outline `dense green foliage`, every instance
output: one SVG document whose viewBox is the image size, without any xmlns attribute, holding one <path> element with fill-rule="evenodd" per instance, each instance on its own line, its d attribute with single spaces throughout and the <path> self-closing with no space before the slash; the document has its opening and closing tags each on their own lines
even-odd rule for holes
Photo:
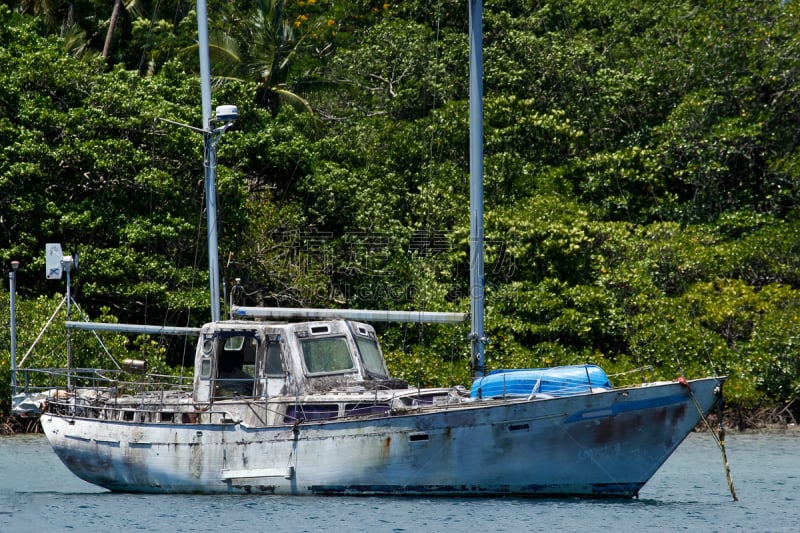
<svg viewBox="0 0 800 533">
<path fill-rule="evenodd" d="M 763 1 L 645 2 L 629 0 L 486 1 L 484 7 L 487 332 L 493 340 L 486 353 L 489 368 L 593 362 L 604 365 L 623 384 L 647 372 L 661 379 L 717 373 L 728 374 L 727 398 L 744 406 L 789 404 L 800 392 L 800 157 L 798 148 L 800 3 Z M 220 258 L 228 292 L 239 278 L 238 301 L 252 304 L 467 310 L 468 215 L 467 4 L 456 0 L 355 1 L 263 0 L 256 2 L 210 2 L 215 103 L 237 103 L 241 118 L 219 145 Z M 197 325 L 207 316 L 201 140 L 196 133 L 158 120 L 200 123 L 193 2 L 129 2 L 116 23 L 110 55 L 101 57 L 112 11 L 107 2 L 81 2 L 17 2 L 0 13 L 0 261 L 19 260 L 21 347 L 54 309 L 64 285 L 43 280 L 45 242 L 59 242 L 82 256 L 75 296 L 91 317 L 139 323 Z M 468 379 L 467 327 L 387 326 L 381 335 L 393 373 L 417 384 L 463 382 Z M 116 346 L 175 364 L 185 357 L 183 339 L 161 346 L 144 339 L 116 339 Z M 0 337 L 0 395 L 8 382 L 7 336 Z M 92 350 L 86 340 L 75 356 L 89 364 Z M 43 359 L 56 361 L 60 346 L 53 341 Z"/>
</svg>

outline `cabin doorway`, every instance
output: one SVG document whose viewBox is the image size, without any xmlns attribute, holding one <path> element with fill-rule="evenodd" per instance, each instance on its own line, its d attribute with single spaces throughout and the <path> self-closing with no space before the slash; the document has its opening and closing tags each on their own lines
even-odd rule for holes
<svg viewBox="0 0 800 533">
<path fill-rule="evenodd" d="M 259 342 L 257 337 L 250 335 L 240 335 L 220 336 L 218 342 L 216 373 L 214 392 L 214 399 L 236 397 L 253 397 L 256 378 L 256 356 L 258 352 Z"/>
</svg>

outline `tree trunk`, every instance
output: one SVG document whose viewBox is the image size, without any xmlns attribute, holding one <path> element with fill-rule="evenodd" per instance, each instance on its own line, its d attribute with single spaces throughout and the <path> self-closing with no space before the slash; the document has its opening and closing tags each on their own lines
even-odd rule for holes
<svg viewBox="0 0 800 533">
<path fill-rule="evenodd" d="M 116 23 L 118 19 L 122 3 L 122 0 L 115 0 L 113 10 L 111 16 L 102 54 L 104 59 L 108 59 L 109 53 L 110 51 L 112 38 Z"/>
</svg>

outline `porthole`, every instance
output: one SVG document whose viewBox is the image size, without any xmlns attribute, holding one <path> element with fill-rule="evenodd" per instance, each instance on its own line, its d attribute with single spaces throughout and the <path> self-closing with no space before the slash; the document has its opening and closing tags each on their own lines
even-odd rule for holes
<svg viewBox="0 0 800 533">
<path fill-rule="evenodd" d="M 212 339 L 206 339 L 203 343 L 203 353 L 207 355 L 211 353 L 213 351 L 214 343 Z"/>
</svg>

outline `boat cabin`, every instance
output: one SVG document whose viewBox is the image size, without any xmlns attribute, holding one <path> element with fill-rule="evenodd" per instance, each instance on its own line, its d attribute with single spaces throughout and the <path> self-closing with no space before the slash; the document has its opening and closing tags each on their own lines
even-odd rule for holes
<svg viewBox="0 0 800 533">
<path fill-rule="evenodd" d="M 369 388 L 389 383 L 389 374 L 373 327 L 363 323 L 340 319 L 334 320 L 294 323 L 277 323 L 242 321 L 225 321 L 207 324 L 201 330 L 195 359 L 194 402 L 201 404 L 232 397 L 266 399 L 276 396 L 298 396 L 318 394 L 340 388 L 358 386 Z"/>
</svg>

